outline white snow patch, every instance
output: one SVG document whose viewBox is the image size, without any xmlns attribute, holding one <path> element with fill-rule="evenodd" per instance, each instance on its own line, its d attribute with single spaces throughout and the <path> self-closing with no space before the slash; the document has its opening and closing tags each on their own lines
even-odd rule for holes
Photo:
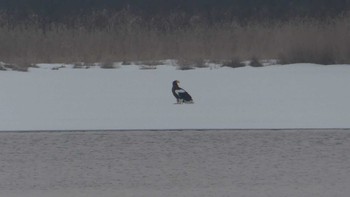
<svg viewBox="0 0 350 197">
<path fill-rule="evenodd" d="M 234 69 L 210 67 L 184 71 L 178 70 L 173 66 L 162 65 L 150 70 L 142 70 L 137 65 L 121 66 L 117 69 L 101 69 L 97 67 L 92 69 L 72 69 L 70 64 L 61 69 L 53 71 L 53 67 L 63 66 L 61 64 L 40 64 L 38 68 L 31 68 L 29 72 L 0 72 L 0 130 L 35 130 L 134 129 L 206 129 L 213 128 L 217 129 L 230 128 L 350 128 L 350 92 L 348 88 L 350 81 L 350 65 L 337 65 L 325 66 L 310 64 L 276 65 L 259 68 L 246 67 Z M 171 92 L 171 85 L 174 80 L 182 81 L 180 85 L 190 93 L 196 104 L 188 105 L 173 105 L 176 101 Z"/>
</svg>

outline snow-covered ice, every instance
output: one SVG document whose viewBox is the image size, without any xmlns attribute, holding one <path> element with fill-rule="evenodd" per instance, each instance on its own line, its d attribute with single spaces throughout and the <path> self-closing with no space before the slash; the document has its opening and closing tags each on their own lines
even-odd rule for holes
<svg viewBox="0 0 350 197">
<path fill-rule="evenodd" d="M 238 69 L 213 67 L 182 71 L 168 65 L 159 66 L 155 69 L 146 70 L 134 65 L 108 70 L 98 68 L 82 69 L 63 68 L 56 70 L 51 69 L 62 65 L 44 64 L 27 72 L 0 72 L 0 145 L 0 196 L 9 197 L 150 197 L 197 197 L 221 197 L 225 196 L 250 197 L 327 197 L 331 196 L 346 197 L 350 194 L 350 173 L 350 130 L 334 128 L 350 128 L 350 92 L 348 87 L 350 83 L 350 65 L 321 66 L 312 64 L 276 65 L 259 68 L 246 67 Z M 171 92 L 171 82 L 178 79 L 182 87 L 194 97 L 195 104 L 173 105 L 176 101 Z M 219 130 L 224 129 L 250 129 L 288 128 L 292 130 Z M 66 132 L 44 131 L 43 130 L 66 130 Z M 306 130 L 297 128 L 313 128 L 316 130 Z M 76 130 L 90 130 L 85 132 Z"/>
<path fill-rule="evenodd" d="M 117 69 L 102 69 L 98 68 L 82 69 L 63 68 L 59 70 L 51 70 L 61 65 L 40 64 L 40 68 L 31 68 L 29 72 L 16 72 L 10 71 L 0 72 L 0 130 L 83 130 L 106 129 L 210 129 L 243 128 L 350 128 L 350 93 L 349 89 L 350 79 L 350 65 L 335 65 L 325 66 L 310 64 L 276 65 L 260 68 L 246 67 L 234 69 L 230 68 L 199 68 L 192 70 L 177 70 L 172 66 L 167 65 L 159 66 L 155 69 L 145 70 L 137 66 L 122 66 Z M 171 84 L 173 80 L 180 80 L 180 86 L 189 92 L 194 99 L 195 104 L 187 105 L 174 105 L 175 99 L 171 93 Z"/>
</svg>

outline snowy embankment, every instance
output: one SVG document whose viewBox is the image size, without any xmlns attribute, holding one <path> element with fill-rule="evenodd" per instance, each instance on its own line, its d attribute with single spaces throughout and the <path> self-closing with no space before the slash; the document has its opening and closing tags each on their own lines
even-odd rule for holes
<svg viewBox="0 0 350 197">
<path fill-rule="evenodd" d="M 208 68 L 199 68 L 192 70 L 178 70 L 173 66 L 165 65 L 159 66 L 155 69 L 145 70 L 133 65 L 123 66 L 117 69 L 102 69 L 98 68 L 82 69 L 63 68 L 58 70 L 51 69 L 60 65 L 48 65 L 42 64 L 37 68 L 32 68 L 27 72 L 20 72 L 8 71 L 0 72 L 0 130 L 67 130 L 120 129 L 203 129 L 250 128 L 350 128 L 350 92 L 348 88 L 350 81 L 350 65 L 337 65 L 325 66 L 310 64 L 276 65 L 259 68 L 247 67 L 233 69 L 213 66 Z M 180 86 L 189 92 L 194 99 L 195 104 L 174 105 L 175 99 L 171 93 L 171 84 L 173 80 L 180 80 Z"/>
</svg>

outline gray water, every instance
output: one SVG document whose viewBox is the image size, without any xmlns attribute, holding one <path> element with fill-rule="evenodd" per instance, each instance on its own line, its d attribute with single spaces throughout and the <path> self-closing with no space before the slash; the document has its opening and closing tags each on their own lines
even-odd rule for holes
<svg viewBox="0 0 350 197">
<path fill-rule="evenodd" d="M 62 197 L 75 196 L 94 196 L 98 197 L 141 196 L 153 197 L 158 196 L 239 196 L 261 196 L 278 197 L 287 196 L 348 197 L 350 193 L 350 130 L 209 130 L 193 131 L 123 131 L 57 132 L 10 132 L 0 133 L 0 196 L 24 196 L 58 196 Z"/>
</svg>

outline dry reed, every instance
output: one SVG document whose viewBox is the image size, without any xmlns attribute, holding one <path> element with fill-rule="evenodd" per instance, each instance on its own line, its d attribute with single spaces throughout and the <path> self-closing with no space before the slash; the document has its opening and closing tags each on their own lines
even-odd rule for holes
<svg viewBox="0 0 350 197">
<path fill-rule="evenodd" d="M 173 59 L 195 61 L 200 60 L 220 60 L 229 61 L 238 59 L 247 60 L 253 57 L 260 59 L 278 59 L 283 63 L 309 62 L 322 64 L 345 63 L 350 63 L 350 16 L 345 16 L 323 22 L 304 19 L 297 19 L 282 23 L 250 23 L 242 25 L 234 22 L 209 25 L 201 21 L 196 21 L 185 26 L 167 28 L 166 24 L 154 25 L 150 22 L 148 23 L 134 16 L 127 16 L 123 15 L 124 19 L 119 17 L 110 19 L 104 28 L 97 28 L 81 26 L 69 27 L 63 24 L 53 24 L 44 30 L 37 25 L 11 25 L 11 27 L 4 25 L 0 27 L 0 61 L 23 65 L 37 63 L 103 62 L 127 61 Z"/>
</svg>

